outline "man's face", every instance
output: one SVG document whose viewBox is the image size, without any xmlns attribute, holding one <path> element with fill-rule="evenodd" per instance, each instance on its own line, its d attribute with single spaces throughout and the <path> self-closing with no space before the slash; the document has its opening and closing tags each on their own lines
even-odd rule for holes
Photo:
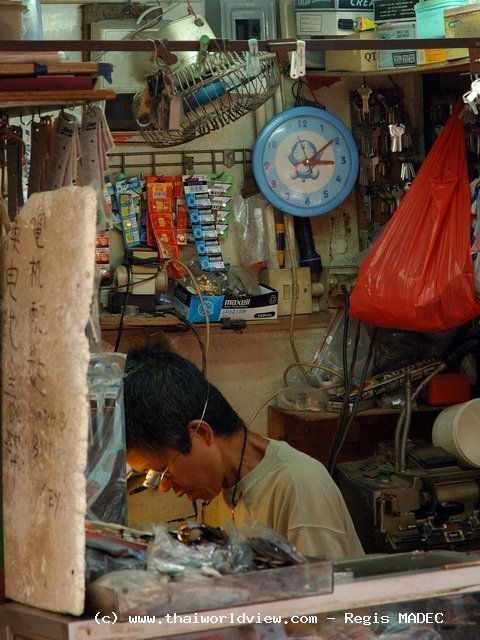
<svg viewBox="0 0 480 640">
<path fill-rule="evenodd" d="M 136 449 L 128 449 L 127 454 L 127 462 L 135 471 L 144 471 L 151 469 L 161 473 L 160 491 L 166 492 L 172 489 L 177 497 L 186 495 L 190 501 L 200 500 L 207 501 L 213 499 L 222 489 L 224 474 L 221 452 L 214 441 L 206 442 L 200 433 L 195 433 L 192 439 L 192 447 L 189 453 L 183 453 L 173 449 L 166 449 L 161 452 L 143 451 Z"/>
</svg>

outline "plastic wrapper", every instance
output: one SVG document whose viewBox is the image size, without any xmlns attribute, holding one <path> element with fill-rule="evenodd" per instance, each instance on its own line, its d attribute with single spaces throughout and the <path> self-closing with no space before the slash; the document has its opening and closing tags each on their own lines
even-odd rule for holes
<svg viewBox="0 0 480 640">
<path fill-rule="evenodd" d="M 87 508 L 86 513 L 88 519 L 121 524 L 125 524 L 127 516 L 126 483 L 126 464 L 123 395 L 123 374 L 126 357 L 122 354 L 108 353 L 96 353 L 91 356 L 88 375 L 90 410 L 90 423 L 86 473 L 87 483 Z"/>
<path fill-rule="evenodd" d="M 231 566 L 229 554 L 224 545 L 220 545 L 213 541 L 203 541 L 197 544 L 186 544 L 173 536 L 163 525 L 155 525 L 154 530 L 154 541 L 150 544 L 147 556 L 148 569 L 169 575 L 181 573 L 187 568 L 195 568 L 200 569 L 209 567 L 221 573 L 230 572 Z"/>
<path fill-rule="evenodd" d="M 467 171 L 464 128 L 459 113 L 463 105 L 458 103 L 396 211 L 385 227 L 359 269 L 356 285 L 350 298 L 350 316 L 375 325 L 415 331 L 440 331 L 460 326 L 480 314 L 480 303 L 475 294 L 472 258 L 471 254 L 470 193 Z"/>
<path fill-rule="evenodd" d="M 102 576 L 111 572 L 126 569 L 146 569 L 146 564 L 144 554 L 140 551 L 133 549 L 126 549 L 118 544 L 107 549 L 93 545 L 87 540 L 86 553 L 86 584 L 90 584 Z"/>
<path fill-rule="evenodd" d="M 239 239 L 240 255 L 243 265 L 252 267 L 255 266 L 263 266 L 267 261 L 269 257 L 268 248 L 266 241 L 266 234 L 264 224 L 264 212 L 265 200 L 259 195 L 251 196 L 245 199 L 239 194 L 234 197 L 233 208 L 234 218 L 237 226 Z"/>
<path fill-rule="evenodd" d="M 302 564 L 307 562 L 306 558 L 290 543 L 282 536 L 278 534 L 268 527 L 257 521 L 244 522 L 238 529 L 239 536 L 247 540 L 252 550 L 254 557 L 254 561 L 257 568 L 262 568 L 266 566 L 285 566 L 297 564 Z"/>
<path fill-rule="evenodd" d="M 358 329 L 359 342 L 357 348 L 357 358 L 353 374 L 354 382 L 358 384 L 366 360 L 370 344 L 370 336 L 368 330 L 368 326 L 360 323 L 355 319 L 349 319 L 347 333 L 345 329 L 345 315 L 343 310 L 338 310 L 333 317 L 327 330 L 324 340 L 315 354 L 313 360 L 314 367 L 308 372 L 321 384 L 328 381 L 337 382 L 343 379 L 343 355 L 345 338 L 349 362 L 353 351 Z M 371 374 L 371 364 L 367 373 Z"/>
<path fill-rule="evenodd" d="M 309 411 L 320 412 L 326 410 L 328 399 L 327 393 L 321 389 L 299 384 L 284 388 L 277 396 L 276 402 L 278 406 L 289 411 Z"/>
</svg>

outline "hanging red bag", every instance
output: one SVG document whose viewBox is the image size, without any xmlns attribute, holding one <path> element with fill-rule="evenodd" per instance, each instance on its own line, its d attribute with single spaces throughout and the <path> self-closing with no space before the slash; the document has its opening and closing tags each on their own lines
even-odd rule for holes
<svg viewBox="0 0 480 640">
<path fill-rule="evenodd" d="M 438 331 L 458 327 L 480 314 L 480 302 L 475 295 L 472 258 L 470 254 L 471 235 L 470 210 L 470 191 L 467 170 L 465 139 L 463 121 L 458 117 L 463 104 L 458 103 L 396 211 L 379 236 L 360 266 L 356 284 L 350 299 L 349 315 L 377 326 L 417 331 Z"/>
</svg>

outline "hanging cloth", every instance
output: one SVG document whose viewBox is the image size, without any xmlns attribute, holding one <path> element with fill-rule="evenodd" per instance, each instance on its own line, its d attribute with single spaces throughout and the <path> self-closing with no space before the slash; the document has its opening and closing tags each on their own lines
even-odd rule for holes
<svg viewBox="0 0 480 640">
<path fill-rule="evenodd" d="M 464 104 L 458 103 L 396 211 L 381 233 L 360 267 L 356 285 L 350 299 L 349 315 L 377 326 L 416 331 L 440 331 L 460 326 L 480 313 L 480 301 L 476 298 L 471 253 L 470 190 L 467 169 L 465 137 L 463 122 L 458 116 Z"/>
</svg>

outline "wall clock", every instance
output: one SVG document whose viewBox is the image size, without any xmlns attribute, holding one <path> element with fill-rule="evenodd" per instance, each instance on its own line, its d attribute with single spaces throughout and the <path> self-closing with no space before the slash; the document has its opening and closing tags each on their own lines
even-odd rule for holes
<svg viewBox="0 0 480 640">
<path fill-rule="evenodd" d="M 255 142 L 252 159 L 254 176 L 257 184 L 264 197 L 276 208 L 288 214 L 303 217 L 317 216 L 327 213 L 343 202 L 353 188 L 357 177 L 359 165 L 359 153 L 354 139 L 350 131 L 340 119 L 321 108 L 305 106 L 299 106 L 287 110 L 277 115 L 264 126 Z"/>
</svg>

